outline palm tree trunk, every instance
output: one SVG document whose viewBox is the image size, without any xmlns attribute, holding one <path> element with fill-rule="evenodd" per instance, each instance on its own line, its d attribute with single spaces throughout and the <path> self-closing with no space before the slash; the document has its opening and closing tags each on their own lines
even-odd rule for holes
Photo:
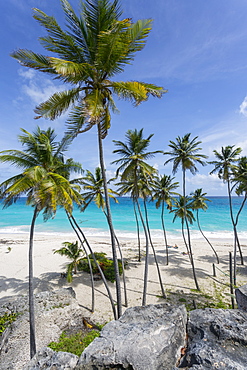
<svg viewBox="0 0 247 370">
<path fill-rule="evenodd" d="M 199 220 L 199 211 L 198 209 L 196 210 L 197 222 L 199 230 L 200 231 L 202 235 L 208 243 L 212 249 L 216 257 L 217 263 L 218 265 L 219 263 L 219 259 L 218 255 L 216 251 L 209 240 L 208 239 L 204 234 L 201 228 Z"/>
<path fill-rule="evenodd" d="M 164 199 L 162 202 L 162 206 L 161 219 L 162 225 L 164 236 L 165 243 L 166 249 L 166 263 L 168 266 L 169 261 L 168 260 L 168 245 L 166 232 L 164 218 Z"/>
<path fill-rule="evenodd" d="M 150 243 L 150 244 L 152 248 L 154 256 L 154 258 L 158 274 L 158 276 L 160 284 L 162 295 L 163 298 L 166 298 L 166 296 L 163 285 L 161 275 L 159 266 L 155 250 L 154 245 L 153 245 L 150 231 L 148 219 L 148 215 L 146 203 L 146 201 L 144 198 L 144 206 L 147 229 Z"/>
<path fill-rule="evenodd" d="M 237 231 L 234 219 L 232 205 L 231 190 L 230 185 L 230 181 L 228 177 L 227 182 L 228 193 L 229 203 L 230 215 L 233 227 L 234 237 L 234 249 L 233 268 L 233 282 L 235 286 L 236 284 L 236 275 L 237 257 Z"/>
<path fill-rule="evenodd" d="M 200 291 L 200 288 L 197 280 L 195 268 L 194 263 L 192 251 L 190 236 L 190 232 L 187 218 L 185 217 L 186 226 L 187 230 L 188 241 L 188 245 L 190 253 L 191 266 L 192 266 L 193 275 L 196 287 L 197 290 Z"/>
<path fill-rule="evenodd" d="M 71 217 L 67 211 L 66 212 L 67 216 L 71 226 L 80 241 L 82 247 L 84 251 L 85 252 L 89 267 L 90 271 L 91 284 L 92 288 L 92 305 L 91 312 L 94 312 L 95 306 L 95 291 L 93 275 L 92 267 L 91 262 L 89 258 L 89 256 L 83 242 L 80 237 L 80 236 L 73 223 L 71 220 Z"/>
<path fill-rule="evenodd" d="M 125 307 L 128 307 L 127 290 L 126 283 L 125 270 L 123 257 L 119 241 L 114 231 L 115 238 L 118 248 L 120 256 L 122 268 L 123 277 L 124 293 L 125 303 Z M 103 212 L 106 217 L 109 226 L 108 217 L 105 211 L 103 209 Z"/>
<path fill-rule="evenodd" d="M 140 237 L 140 231 L 138 219 L 136 209 L 135 201 L 133 199 L 134 212 L 136 221 L 137 231 L 138 247 L 138 262 L 141 262 L 141 252 Z"/>
<path fill-rule="evenodd" d="M 112 220 L 110 205 L 109 199 L 108 195 L 107 182 L 104 163 L 103 153 L 103 149 L 101 133 L 101 127 L 99 122 L 98 125 L 98 136 L 99 152 L 99 156 L 102 175 L 104 186 L 104 190 L 106 206 L 107 213 L 111 239 L 112 251 L 112 255 L 114 266 L 115 273 L 116 287 L 117 307 L 118 319 L 122 314 L 121 290 L 119 272 L 117 255 L 116 248 L 115 239 L 115 235 Z"/>
<path fill-rule="evenodd" d="M 235 223 L 237 229 L 237 226 L 240 214 L 241 213 L 244 206 L 246 202 L 247 198 L 247 193 L 245 193 L 245 196 L 243 200 L 236 216 L 236 218 Z M 244 263 L 242 251 L 240 245 L 239 239 L 237 235 L 237 243 L 240 255 L 241 261 L 241 265 L 244 265 Z"/>
<path fill-rule="evenodd" d="M 185 244 L 188 255 L 190 260 L 191 260 L 190 252 L 186 238 L 184 232 L 184 223 L 182 220 L 181 226 L 183 239 Z"/>
<path fill-rule="evenodd" d="M 144 282 L 142 303 L 142 307 L 146 305 L 147 285 L 148 281 L 148 276 L 149 258 L 149 243 L 148 236 L 145 224 L 140 207 L 140 205 L 138 199 L 136 199 L 136 203 L 138 208 L 138 210 L 143 227 L 145 235 L 146 243 L 146 252 L 145 259 L 144 278 Z"/>
<path fill-rule="evenodd" d="M 35 222 L 39 213 L 36 205 L 34 212 L 31 224 L 29 242 L 29 315 L 30 337 L 30 358 L 32 359 L 33 357 L 36 353 L 36 344 L 35 325 L 35 315 L 34 300 L 34 296 L 33 275 L 33 244 L 34 230 Z"/>
<path fill-rule="evenodd" d="M 117 319 L 117 315 L 112 295 L 107 282 L 103 272 L 99 264 L 98 263 L 93 251 L 85 235 L 78 224 L 73 216 L 71 216 L 72 219 L 77 228 L 81 234 L 88 248 L 99 271 L 103 282 L 107 291 L 110 302 L 112 307 L 114 317 L 115 321 Z M 79 239 L 80 241 L 82 240 L 80 239 Z"/>
</svg>

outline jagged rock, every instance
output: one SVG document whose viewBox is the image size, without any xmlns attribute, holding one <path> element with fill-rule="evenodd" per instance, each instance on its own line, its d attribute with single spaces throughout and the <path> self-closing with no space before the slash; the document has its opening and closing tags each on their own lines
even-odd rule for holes
<svg viewBox="0 0 247 370">
<path fill-rule="evenodd" d="M 247 370 L 247 313 L 239 310 L 229 310 L 207 308 L 203 310 L 201 309 L 191 311 L 188 323 L 188 347 L 187 352 L 180 364 L 179 368 L 188 368 L 200 370 L 212 369 L 223 370 Z"/>
<path fill-rule="evenodd" d="M 84 316 L 87 311 L 80 308 L 75 298 L 75 294 L 72 288 L 66 289 L 66 288 L 55 291 L 39 293 L 35 295 L 35 313 L 36 339 L 37 349 L 47 346 L 52 341 L 57 341 L 63 330 L 71 326 L 75 326 L 82 322 Z M 15 299 L 4 299 L 0 300 L 0 305 L 3 312 L 14 312 L 23 313 L 11 325 L 0 339 L 1 354 L 0 363 L 0 370 L 20 370 L 30 360 L 29 337 L 29 326 L 28 303 L 28 297 L 15 297 Z"/>
<path fill-rule="evenodd" d="M 49 348 L 45 347 L 36 353 L 36 354 L 29 363 L 28 365 L 23 368 L 23 370 L 69 370 L 74 369 L 78 361 L 78 356 L 71 353 L 63 352 L 56 352 Z"/>
<path fill-rule="evenodd" d="M 173 306 L 162 304 L 157 305 L 151 305 L 144 307 L 135 307 L 127 309 L 123 315 L 119 320 L 108 323 L 103 329 L 99 338 L 96 338 L 83 352 L 75 369 L 78 370 L 114 369 L 151 370 L 171 370 L 172 368 L 180 358 L 181 352 L 181 348 L 185 346 L 187 314 L 184 306 Z"/>
<path fill-rule="evenodd" d="M 236 299 L 238 306 L 238 308 L 242 310 L 247 311 L 247 284 L 236 289 L 235 292 Z"/>
</svg>

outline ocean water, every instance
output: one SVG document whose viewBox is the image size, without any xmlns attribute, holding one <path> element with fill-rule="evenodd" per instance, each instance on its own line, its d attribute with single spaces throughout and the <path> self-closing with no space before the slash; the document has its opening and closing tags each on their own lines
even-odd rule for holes
<svg viewBox="0 0 247 370">
<path fill-rule="evenodd" d="M 208 197 L 212 201 L 208 203 L 207 211 L 199 211 L 201 226 L 206 235 L 212 238 L 226 238 L 232 236 L 232 226 L 229 213 L 228 197 Z M 26 199 L 22 198 L 14 204 L 4 210 L 0 202 L 0 233 L 28 233 L 33 213 L 33 208 L 25 205 Z M 118 203 L 111 202 L 113 222 L 117 236 L 132 237 L 136 237 L 136 226 L 133 208 L 132 200 L 127 197 L 118 198 Z M 109 236 L 108 227 L 105 217 L 101 210 L 97 208 L 95 204 L 91 204 L 83 214 L 76 206 L 73 214 L 77 221 L 83 229 L 87 236 Z M 74 234 L 63 210 L 59 209 L 56 214 L 55 218 L 44 222 L 42 214 L 39 215 L 35 227 L 35 232 L 45 234 Z M 149 201 L 148 206 L 149 224 L 153 237 L 163 238 L 163 233 L 161 223 L 161 209 L 156 209 L 155 204 Z M 173 220 L 173 215 L 166 210 L 165 213 L 165 222 L 167 231 L 169 237 L 181 237 L 181 221 L 177 219 L 174 223 Z M 247 205 L 245 205 L 240 217 L 238 227 L 240 237 L 247 238 Z M 238 210 L 242 200 L 242 197 L 233 197 L 233 204 L 234 214 Z M 196 222 L 191 227 L 192 239 L 200 236 Z"/>
</svg>

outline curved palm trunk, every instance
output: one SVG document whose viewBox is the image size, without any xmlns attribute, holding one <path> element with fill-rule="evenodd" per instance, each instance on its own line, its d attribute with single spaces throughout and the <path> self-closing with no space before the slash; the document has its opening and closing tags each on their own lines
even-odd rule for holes
<svg viewBox="0 0 247 370">
<path fill-rule="evenodd" d="M 135 201 L 133 199 L 134 212 L 136 221 L 137 231 L 138 247 L 138 262 L 141 262 L 141 252 L 140 237 L 140 231 L 138 219 L 136 209 Z"/>
<path fill-rule="evenodd" d="M 197 220 L 198 227 L 202 235 L 210 246 L 214 253 L 216 257 L 217 263 L 218 265 L 219 263 L 219 259 L 218 255 L 216 251 L 209 240 L 208 239 L 204 234 L 201 228 L 199 220 L 199 211 L 197 208 L 196 212 Z"/>
<path fill-rule="evenodd" d="M 145 306 L 146 304 L 147 286 L 148 280 L 148 276 L 149 258 L 149 245 L 148 236 L 144 220 L 142 214 L 140 206 L 138 199 L 136 199 L 136 203 L 138 208 L 138 210 L 143 227 L 146 241 L 146 252 L 145 259 L 144 278 L 144 284 L 143 291 L 142 306 Z"/>
<path fill-rule="evenodd" d="M 194 263 L 192 251 L 190 236 L 190 232 L 187 218 L 185 217 L 186 226 L 187 230 L 188 241 L 188 245 L 190 254 L 190 259 L 192 267 L 193 275 L 196 287 L 197 290 L 200 291 L 200 288 L 197 280 L 195 268 Z"/>
<path fill-rule="evenodd" d="M 241 213 L 244 206 L 246 202 L 247 198 L 247 193 L 245 193 L 245 196 L 240 207 L 236 216 L 236 219 L 235 224 L 237 229 L 237 226 L 240 214 Z M 244 263 L 242 251 L 241 249 L 239 239 L 237 234 L 237 243 L 240 255 L 241 260 L 241 264 L 244 265 Z"/>
<path fill-rule="evenodd" d="M 36 353 L 36 344 L 35 325 L 35 315 L 34 300 L 34 296 L 33 275 L 33 244 L 34 230 L 35 222 L 39 213 L 36 205 L 34 212 L 31 224 L 29 242 L 29 315 L 30 337 L 30 358 L 32 359 L 33 357 Z"/>
<path fill-rule="evenodd" d="M 234 249 L 233 268 L 233 284 L 236 285 L 236 274 L 237 256 L 237 239 L 238 239 L 236 226 L 234 220 L 232 205 L 231 191 L 230 186 L 230 181 L 228 177 L 227 182 L 228 193 L 229 203 L 230 215 L 233 227 L 234 237 Z"/>
<path fill-rule="evenodd" d="M 92 306 L 91 311 L 94 312 L 95 306 L 95 291 L 93 275 L 92 267 L 91 262 L 89 258 L 89 256 L 83 242 L 80 237 L 80 236 L 75 227 L 72 221 L 71 220 L 71 216 L 66 212 L 68 219 L 72 228 L 76 234 L 86 255 L 86 256 L 88 263 L 90 271 L 91 284 L 92 288 Z"/>
<path fill-rule="evenodd" d="M 191 260 L 190 252 L 186 238 L 184 232 L 184 221 L 182 220 L 181 226 L 183 239 L 185 244 L 188 255 L 190 260 Z"/>
<path fill-rule="evenodd" d="M 158 274 L 159 281 L 162 293 L 162 297 L 165 298 L 166 298 L 166 296 L 163 285 L 162 280 L 161 274 L 157 258 L 154 246 L 152 242 L 152 240 L 149 225 L 148 219 L 148 215 L 146 203 L 146 201 L 144 198 L 144 206 L 145 214 L 147 229 L 148 234 L 150 243 L 151 246 L 153 251 L 154 257 L 155 262 Z"/>
<path fill-rule="evenodd" d="M 161 219 L 163 231 L 165 243 L 166 249 L 166 263 L 168 266 L 169 261 L 168 260 L 168 245 L 166 231 L 165 227 L 164 214 L 164 201 L 163 199 L 162 204 Z"/>
<path fill-rule="evenodd" d="M 112 308 L 115 321 L 117 318 L 117 316 L 115 307 L 111 292 L 109 288 L 108 284 L 106 280 L 103 272 L 99 264 L 98 263 L 93 251 L 85 235 L 78 224 L 73 216 L 71 216 L 72 219 L 77 228 L 81 234 L 88 248 L 99 271 L 103 282 L 107 291 L 108 295 Z M 80 237 L 79 240 L 81 241 Z"/>
<path fill-rule="evenodd" d="M 118 318 L 122 315 L 122 311 L 121 292 L 120 280 L 118 264 L 116 248 L 115 239 L 115 235 L 112 220 L 110 205 L 107 186 L 107 182 L 104 163 L 103 154 L 103 148 L 101 134 L 101 127 L 99 122 L 98 125 L 98 136 L 99 152 L 99 156 L 102 175 L 104 186 L 104 190 L 106 206 L 108 221 L 110 231 L 112 250 L 112 255 L 114 266 L 115 274 L 116 286 L 117 308 Z"/>
<path fill-rule="evenodd" d="M 120 256 L 122 268 L 123 277 L 124 293 L 125 302 L 125 306 L 128 307 L 127 290 L 126 283 L 125 270 L 123 257 L 119 241 L 114 231 L 115 238 L 118 248 Z M 103 209 L 103 213 L 105 214 L 108 224 L 109 224 L 108 219 L 108 217 L 105 211 Z"/>
</svg>

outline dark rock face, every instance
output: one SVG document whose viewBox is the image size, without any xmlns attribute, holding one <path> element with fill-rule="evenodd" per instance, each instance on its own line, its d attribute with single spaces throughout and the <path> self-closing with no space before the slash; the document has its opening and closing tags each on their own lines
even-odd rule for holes
<svg viewBox="0 0 247 370">
<path fill-rule="evenodd" d="M 186 354 L 180 364 L 179 368 L 188 368 L 204 370 L 208 369 L 229 370 L 247 370 L 247 313 L 238 310 L 208 309 L 203 310 L 197 310 L 191 311 L 188 323 L 188 349 Z"/>
<path fill-rule="evenodd" d="M 185 346 L 187 314 L 184 306 L 172 306 L 161 304 L 159 305 L 151 305 L 144 307 L 137 307 L 129 308 L 119 320 L 108 323 L 103 329 L 99 338 L 96 338 L 84 351 L 79 360 L 76 370 L 82 369 L 86 370 L 109 369 L 150 370 L 171 370 L 176 364 L 180 358 L 181 348 Z"/>
<path fill-rule="evenodd" d="M 235 292 L 237 302 L 238 306 L 238 308 L 242 310 L 247 311 L 247 284 L 242 286 L 241 287 L 236 289 Z"/>
</svg>

